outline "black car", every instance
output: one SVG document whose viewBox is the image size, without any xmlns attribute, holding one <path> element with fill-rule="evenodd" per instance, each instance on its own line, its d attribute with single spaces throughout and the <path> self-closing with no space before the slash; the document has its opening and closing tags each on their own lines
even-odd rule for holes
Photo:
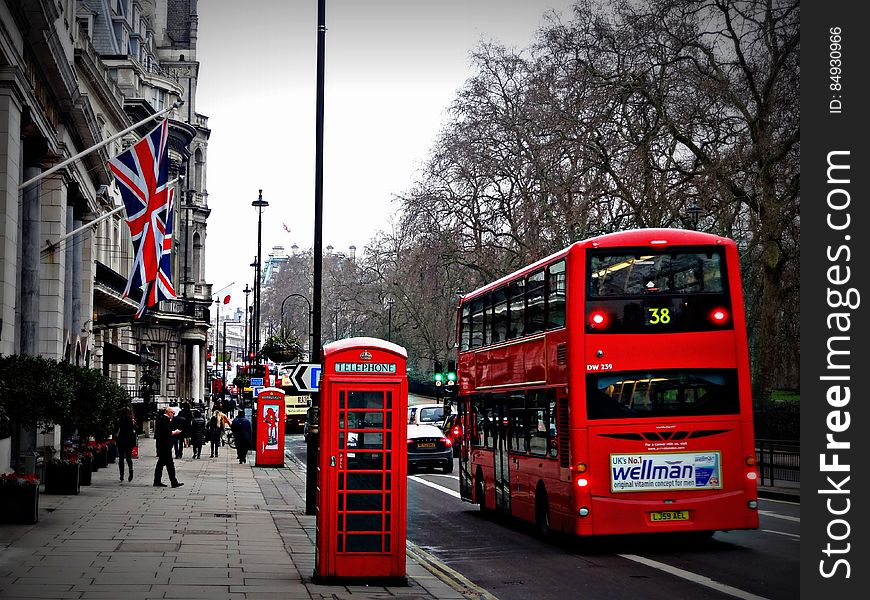
<svg viewBox="0 0 870 600">
<path fill-rule="evenodd" d="M 451 473 L 453 469 L 453 443 L 437 426 L 424 424 L 418 425 L 409 424 L 407 448 L 409 473 L 419 467 L 434 467 L 443 469 L 443 473 Z"/>
</svg>

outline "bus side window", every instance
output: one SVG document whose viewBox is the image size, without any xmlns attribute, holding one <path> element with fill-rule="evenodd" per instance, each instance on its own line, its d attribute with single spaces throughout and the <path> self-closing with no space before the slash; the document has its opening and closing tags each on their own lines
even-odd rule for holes
<svg viewBox="0 0 870 600">
<path fill-rule="evenodd" d="M 470 347 L 471 325 L 471 320 L 470 305 L 466 304 L 462 307 L 460 319 L 461 326 L 460 327 L 460 351 L 467 351 Z"/>
<path fill-rule="evenodd" d="M 496 428 L 493 398 L 489 395 L 483 396 L 483 408 L 481 412 L 483 423 L 483 446 L 491 449 L 495 447 Z"/>
<path fill-rule="evenodd" d="M 549 266 L 547 271 L 548 275 L 547 298 L 547 329 L 553 329 L 565 326 L 566 312 L 566 280 L 565 261 L 562 260 Z"/>
<path fill-rule="evenodd" d="M 484 328 L 485 324 L 484 303 L 484 299 L 477 299 L 472 302 L 471 309 L 471 321 L 470 344 L 470 348 L 477 348 L 482 346 L 484 342 Z"/>
<path fill-rule="evenodd" d="M 532 334 L 545 330 L 546 310 L 545 299 L 546 288 L 546 284 L 544 271 L 539 271 L 528 276 L 526 290 L 526 334 Z"/>
<path fill-rule="evenodd" d="M 509 320 L 508 305 L 506 292 L 506 288 L 502 288 L 493 292 L 493 307 L 492 330 L 492 343 L 497 343 L 508 339 Z"/>
<path fill-rule="evenodd" d="M 519 280 L 510 283 L 508 290 L 509 300 L 509 314 L 510 324 L 508 334 L 508 339 L 513 339 L 524 335 L 525 304 L 524 303 L 524 280 Z"/>
<path fill-rule="evenodd" d="M 548 452 L 549 424 L 547 417 L 547 405 L 545 392 L 541 390 L 530 391 L 527 397 L 527 413 L 529 428 L 529 451 L 531 455 L 546 456 Z"/>
<path fill-rule="evenodd" d="M 528 430 L 527 417 L 525 407 L 525 397 L 523 393 L 515 393 L 510 396 L 509 419 L 509 428 L 508 435 L 510 451 L 520 453 L 526 453 L 528 449 Z"/>
<path fill-rule="evenodd" d="M 549 436 L 548 443 L 548 453 L 550 457 L 558 457 L 558 438 L 559 432 L 557 426 L 557 413 L 555 391 L 549 389 L 547 393 L 548 405 L 548 432 Z"/>
</svg>

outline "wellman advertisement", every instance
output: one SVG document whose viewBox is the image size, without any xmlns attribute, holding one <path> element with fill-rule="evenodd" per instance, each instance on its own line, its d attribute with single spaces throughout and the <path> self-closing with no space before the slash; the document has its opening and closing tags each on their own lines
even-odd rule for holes
<svg viewBox="0 0 870 600">
<path fill-rule="evenodd" d="M 671 490 L 706 490 L 722 488 L 721 471 L 721 456 L 719 450 L 705 452 L 691 452 L 652 454 L 610 454 L 610 466 L 611 492 Z"/>
</svg>

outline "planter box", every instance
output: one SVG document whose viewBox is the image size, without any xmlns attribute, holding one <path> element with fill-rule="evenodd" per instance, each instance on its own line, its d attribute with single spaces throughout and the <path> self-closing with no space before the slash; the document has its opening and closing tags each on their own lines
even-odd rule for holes
<svg viewBox="0 0 870 600">
<path fill-rule="evenodd" d="M 94 462 L 95 466 L 94 471 L 100 468 L 104 468 L 108 466 L 108 453 L 106 449 L 101 449 L 94 453 Z"/>
<path fill-rule="evenodd" d="M 92 475 L 93 470 L 94 470 L 92 466 L 93 460 L 91 457 L 81 458 L 81 467 L 79 473 L 80 477 L 79 480 L 81 485 L 91 485 Z"/>
<path fill-rule="evenodd" d="M 38 522 L 39 485 L 0 485 L 0 523 L 31 524 Z"/>
<path fill-rule="evenodd" d="M 48 463 L 45 469 L 45 488 L 44 493 L 49 494 L 78 494 L 80 491 L 80 464 L 58 464 Z"/>
</svg>

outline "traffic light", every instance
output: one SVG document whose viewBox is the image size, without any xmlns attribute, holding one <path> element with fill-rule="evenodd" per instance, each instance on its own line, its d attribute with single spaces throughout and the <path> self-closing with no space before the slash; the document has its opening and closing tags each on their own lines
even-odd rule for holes
<svg viewBox="0 0 870 600">
<path fill-rule="evenodd" d="M 456 363 L 453 359 L 448 361 L 447 371 L 445 375 L 446 379 L 446 385 L 451 386 L 455 385 L 456 381 Z"/>
<path fill-rule="evenodd" d="M 434 383 L 436 387 L 441 387 L 444 383 L 444 379 L 443 366 L 440 361 L 436 360 L 434 363 L 434 373 L 433 377 Z"/>
</svg>

